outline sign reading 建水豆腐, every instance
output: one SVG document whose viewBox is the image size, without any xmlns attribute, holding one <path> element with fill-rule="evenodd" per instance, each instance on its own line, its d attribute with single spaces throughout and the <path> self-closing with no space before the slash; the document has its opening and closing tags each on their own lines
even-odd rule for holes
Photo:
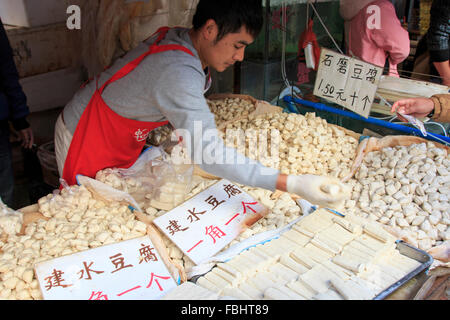
<svg viewBox="0 0 450 320">
<path fill-rule="evenodd" d="M 200 264 L 217 253 L 227 245 L 243 231 L 244 225 L 251 225 L 267 213 L 268 209 L 238 187 L 229 181 L 224 179 L 198 194 L 181 205 L 155 219 L 153 223 L 172 241 L 196 264 Z"/>
<path fill-rule="evenodd" d="M 34 267 L 44 300 L 118 300 L 122 299 L 147 300 L 153 300 L 160 299 L 177 285 L 148 236 L 108 245 L 39 263 Z"/>
<path fill-rule="evenodd" d="M 337 53 L 322 47 L 320 60 L 314 90 L 314 95 L 324 98 L 332 102 L 342 106 L 364 117 L 368 118 L 383 70 L 383 68 L 373 65 L 351 57 Z"/>
</svg>

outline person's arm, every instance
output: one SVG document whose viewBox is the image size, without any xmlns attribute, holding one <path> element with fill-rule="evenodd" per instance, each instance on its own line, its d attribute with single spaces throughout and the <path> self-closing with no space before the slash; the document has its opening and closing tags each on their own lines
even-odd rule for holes
<svg viewBox="0 0 450 320">
<path fill-rule="evenodd" d="M 434 114 L 432 118 L 432 120 L 439 122 L 444 122 L 449 123 L 450 121 L 450 94 L 438 94 L 431 97 L 432 102 L 433 100 L 434 110 Z"/>
<path fill-rule="evenodd" d="M 19 76 L 13 57 L 13 52 L 3 25 L 0 20 L 0 86 L 2 91 L 6 97 L 9 108 L 10 118 L 14 128 L 19 134 L 22 141 L 22 146 L 26 148 L 31 148 L 34 142 L 33 135 L 29 123 L 25 120 L 29 113 L 26 96 L 19 82 Z"/>
<path fill-rule="evenodd" d="M 204 75 L 192 70 L 185 70 L 180 66 L 176 68 L 169 68 L 161 74 L 157 92 L 160 110 L 174 127 L 178 135 L 183 137 L 183 141 L 188 149 L 195 164 L 205 171 L 216 176 L 249 186 L 267 189 L 273 191 L 277 189 L 298 195 L 314 204 L 329 206 L 334 206 L 350 196 L 348 190 L 338 179 L 334 178 L 312 175 L 302 175 L 298 176 L 281 174 L 279 170 L 266 167 L 259 162 L 249 159 L 235 149 L 226 147 L 217 130 L 213 115 L 210 111 L 203 93 Z M 186 78 L 186 74 L 190 74 L 190 81 L 179 81 Z M 168 83 L 182 83 L 182 85 L 168 86 Z M 327 192 L 337 188 L 338 192 Z"/>
<path fill-rule="evenodd" d="M 391 112 L 393 113 L 398 111 L 400 113 L 413 116 L 417 118 L 423 118 L 429 116 L 433 112 L 432 120 L 439 122 L 450 122 L 450 94 L 442 94 L 438 95 L 435 95 L 430 98 L 424 98 L 420 97 L 416 98 L 403 99 L 396 102 L 392 107 Z M 404 118 L 400 120 L 406 121 Z"/>
<path fill-rule="evenodd" d="M 167 67 L 160 75 L 160 79 L 157 90 L 153 90 L 160 111 L 176 130 L 177 134 L 183 137 L 183 141 L 190 154 L 192 161 L 203 170 L 213 175 L 246 185 L 275 191 L 279 170 L 268 168 L 256 161 L 249 159 L 232 148 L 226 147 L 218 132 L 213 115 L 210 111 L 206 100 L 203 94 L 204 75 L 188 66 L 179 65 Z"/>
<path fill-rule="evenodd" d="M 440 62 L 433 62 L 433 64 L 438 72 L 440 76 L 442 79 L 442 84 L 448 86 L 450 86 L 450 61 L 448 60 Z"/>
<path fill-rule="evenodd" d="M 371 38 L 378 47 L 383 49 L 389 56 L 390 71 L 389 75 L 394 76 L 398 76 L 397 65 L 404 61 L 410 55 L 410 44 L 409 33 L 402 27 L 401 23 L 397 17 L 394 6 L 389 2 L 387 1 L 379 4 L 380 10 L 380 19 L 381 23 L 380 28 L 375 28 L 370 31 Z"/>
</svg>

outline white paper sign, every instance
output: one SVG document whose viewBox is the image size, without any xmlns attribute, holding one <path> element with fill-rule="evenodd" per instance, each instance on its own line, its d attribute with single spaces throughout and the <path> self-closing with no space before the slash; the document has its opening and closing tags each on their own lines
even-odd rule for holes
<svg viewBox="0 0 450 320">
<path fill-rule="evenodd" d="M 383 68 L 340 54 L 322 47 L 320 61 L 315 84 L 314 95 L 324 98 L 332 102 L 342 106 L 362 116 L 368 118 L 383 70 Z"/>
<path fill-rule="evenodd" d="M 44 299 L 49 300 L 150 300 L 159 299 L 177 286 L 161 258 L 148 237 L 142 237 L 85 251 L 36 264 L 35 270 Z"/>
<path fill-rule="evenodd" d="M 243 224 L 251 225 L 268 212 L 267 208 L 228 180 L 221 180 L 176 208 L 157 218 L 153 222 L 168 237 L 197 265 L 214 255 L 227 245 L 243 231 Z"/>
</svg>

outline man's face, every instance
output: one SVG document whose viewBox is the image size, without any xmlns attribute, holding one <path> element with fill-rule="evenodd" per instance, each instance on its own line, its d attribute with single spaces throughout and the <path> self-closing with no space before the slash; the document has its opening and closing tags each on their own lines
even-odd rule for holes
<svg viewBox="0 0 450 320">
<path fill-rule="evenodd" d="M 230 33 L 226 35 L 220 40 L 217 43 L 215 40 L 217 36 L 213 38 L 213 40 L 208 42 L 204 52 L 204 59 L 208 66 L 219 72 L 222 72 L 233 65 L 238 61 L 243 61 L 245 48 L 254 41 L 253 37 L 248 33 L 245 27 L 242 27 L 238 33 Z"/>
</svg>

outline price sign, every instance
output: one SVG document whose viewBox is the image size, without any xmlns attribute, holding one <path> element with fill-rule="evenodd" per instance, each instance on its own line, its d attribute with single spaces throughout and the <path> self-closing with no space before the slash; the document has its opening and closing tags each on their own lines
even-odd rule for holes
<svg viewBox="0 0 450 320">
<path fill-rule="evenodd" d="M 36 264 L 35 270 L 44 299 L 49 300 L 118 300 L 122 299 L 147 300 L 159 299 L 177 286 L 161 258 L 148 237 L 142 237 L 85 251 Z"/>
<path fill-rule="evenodd" d="M 208 258 L 213 256 L 227 245 L 244 230 L 246 225 L 251 225 L 266 214 L 268 209 L 235 185 L 225 179 L 220 181 L 164 215 L 155 219 L 153 223 L 183 251 L 195 264 L 200 264 Z"/>
<path fill-rule="evenodd" d="M 369 116 L 380 79 L 382 75 L 383 69 L 377 66 L 335 52 L 324 48 L 321 51 L 321 55 L 314 91 L 314 95 L 321 97 L 346 108 L 366 118 Z"/>
</svg>

